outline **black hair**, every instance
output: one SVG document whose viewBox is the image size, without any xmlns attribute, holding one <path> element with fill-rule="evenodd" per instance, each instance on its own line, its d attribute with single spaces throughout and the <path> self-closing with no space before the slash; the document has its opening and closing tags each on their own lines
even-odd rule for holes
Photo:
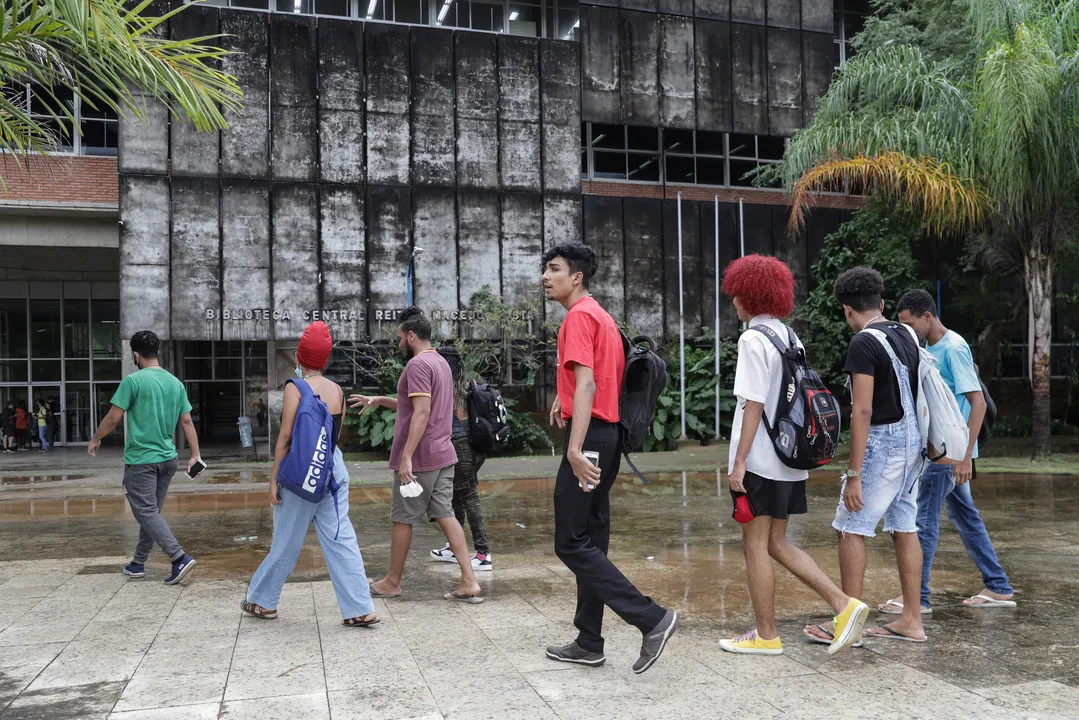
<svg viewBox="0 0 1079 720">
<path fill-rule="evenodd" d="M 873 268 L 859 266 L 846 271 L 837 278 L 834 285 L 834 293 L 837 300 L 840 304 L 851 307 L 855 311 L 860 312 L 879 309 L 885 289 L 885 285 L 881 274 Z"/>
<path fill-rule="evenodd" d="M 582 272 L 582 284 L 587 290 L 591 277 L 597 272 L 597 256 L 594 248 L 579 242 L 565 242 L 554 246 L 544 254 L 542 264 L 544 268 L 553 258 L 560 257 L 568 262 L 570 274 Z"/>
<path fill-rule="evenodd" d="M 151 331 L 138 331 L 131 337 L 130 344 L 131 350 L 145 359 L 157 359 L 159 354 L 160 342 L 158 336 Z"/>
<path fill-rule="evenodd" d="M 430 340 L 432 333 L 432 327 L 429 321 L 418 307 L 413 306 L 404 310 L 399 317 L 399 327 L 403 333 L 413 332 L 420 340 Z"/>
<path fill-rule="evenodd" d="M 923 289 L 915 289 L 904 294 L 899 301 L 896 309 L 897 313 L 905 311 L 917 316 L 921 316 L 928 312 L 931 316 L 937 316 L 937 307 L 932 295 Z"/>
</svg>

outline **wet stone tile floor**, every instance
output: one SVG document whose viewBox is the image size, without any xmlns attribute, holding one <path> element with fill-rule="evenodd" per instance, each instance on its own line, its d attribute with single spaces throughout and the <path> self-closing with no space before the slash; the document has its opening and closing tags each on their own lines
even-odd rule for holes
<svg viewBox="0 0 1079 720">
<path fill-rule="evenodd" d="M 237 606 L 272 537 L 271 514 L 264 490 L 222 481 L 218 492 L 194 492 L 170 496 L 164 511 L 176 535 L 200 563 L 191 580 L 176 588 L 162 585 L 168 565 L 155 553 L 144 580 L 129 580 L 119 572 L 137 540 L 137 528 L 121 496 L 36 498 L 26 490 L 56 484 L 46 479 L 0 487 L 0 718 L 242 719 L 362 718 L 366 720 L 465 718 L 679 719 L 716 718 L 1079 718 L 1079 480 L 1071 477 L 981 476 L 973 493 L 1018 594 L 1015 610 L 964 609 L 961 599 L 981 589 L 980 577 L 946 518 L 933 578 L 935 613 L 927 619 L 928 645 L 874 641 L 831 657 L 801 638 L 802 625 L 829 619 L 828 607 L 779 567 L 775 602 L 786 654 L 781 657 L 741 657 L 724 653 L 717 642 L 752 627 L 739 528 L 730 517 L 729 495 L 714 473 L 658 473 L 648 486 L 625 476 L 613 492 L 611 557 L 643 591 L 682 614 L 683 625 L 659 663 L 643 676 L 631 674 L 641 636 L 609 612 L 605 622 L 607 664 L 599 668 L 559 665 L 544 658 L 544 646 L 573 639 L 574 579 L 552 553 L 551 479 L 488 481 L 480 485 L 496 569 L 480 576 L 487 603 L 464 607 L 439 599 L 458 575 L 454 566 L 429 562 L 427 552 L 444 541 L 434 526 L 416 529 L 401 599 L 375 600 L 382 623 L 371 630 L 343 628 L 316 538 L 312 532 L 272 623 L 242 616 Z M 837 542 L 829 524 L 839 491 L 833 474 L 810 480 L 810 513 L 791 521 L 789 536 L 838 580 Z M 351 514 L 371 576 L 384 573 L 389 554 L 389 493 L 386 487 L 352 487 Z M 894 556 L 887 535 L 870 540 L 865 599 L 873 606 L 898 592 Z"/>
</svg>

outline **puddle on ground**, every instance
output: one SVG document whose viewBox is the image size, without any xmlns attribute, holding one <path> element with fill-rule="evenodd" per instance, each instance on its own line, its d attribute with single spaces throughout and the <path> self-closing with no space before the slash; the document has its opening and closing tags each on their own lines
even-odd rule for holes
<svg viewBox="0 0 1079 720">
<path fill-rule="evenodd" d="M 270 473 L 263 471 L 242 471 L 238 473 L 224 473 L 207 476 L 205 479 L 197 478 L 195 482 L 199 482 L 200 480 L 206 484 L 214 485 L 221 484 L 241 484 L 268 483 L 270 478 Z"/>
<path fill-rule="evenodd" d="M 61 474 L 57 475 L 37 475 L 4 477 L 0 477 L 0 486 L 30 486 L 40 484 L 72 480 L 78 480 L 87 478 L 93 476 L 86 474 Z"/>
</svg>

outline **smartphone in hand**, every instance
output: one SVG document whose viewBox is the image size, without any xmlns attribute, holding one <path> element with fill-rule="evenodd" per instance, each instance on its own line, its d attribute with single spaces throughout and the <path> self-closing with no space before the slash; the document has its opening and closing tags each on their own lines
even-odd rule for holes
<svg viewBox="0 0 1079 720">
<path fill-rule="evenodd" d="M 582 454 L 591 464 L 597 468 L 599 468 L 599 453 L 595 451 L 584 451 Z M 589 491 L 598 486 L 596 485 L 589 484 Z M 584 487 L 579 480 L 579 484 L 584 490 Z"/>
<path fill-rule="evenodd" d="M 194 479 L 203 472 L 207 468 L 207 464 L 203 460 L 199 459 L 195 463 L 187 472 L 189 479 Z"/>
</svg>

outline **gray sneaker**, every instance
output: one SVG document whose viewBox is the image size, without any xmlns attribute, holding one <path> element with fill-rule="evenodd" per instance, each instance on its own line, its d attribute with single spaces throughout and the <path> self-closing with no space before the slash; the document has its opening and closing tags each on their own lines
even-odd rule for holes
<svg viewBox="0 0 1079 720">
<path fill-rule="evenodd" d="M 651 632 L 644 636 L 642 644 L 640 657 L 633 666 L 634 673 L 640 674 L 648 670 L 660 657 L 667 643 L 678 627 L 679 621 L 677 613 L 668 610 L 664 618 Z"/>
<path fill-rule="evenodd" d="M 599 652 L 591 652 L 581 648 L 575 641 L 565 646 L 549 646 L 546 651 L 547 657 L 556 661 L 580 664 L 594 667 L 599 666 L 605 663 L 606 659 L 604 654 Z"/>
</svg>

